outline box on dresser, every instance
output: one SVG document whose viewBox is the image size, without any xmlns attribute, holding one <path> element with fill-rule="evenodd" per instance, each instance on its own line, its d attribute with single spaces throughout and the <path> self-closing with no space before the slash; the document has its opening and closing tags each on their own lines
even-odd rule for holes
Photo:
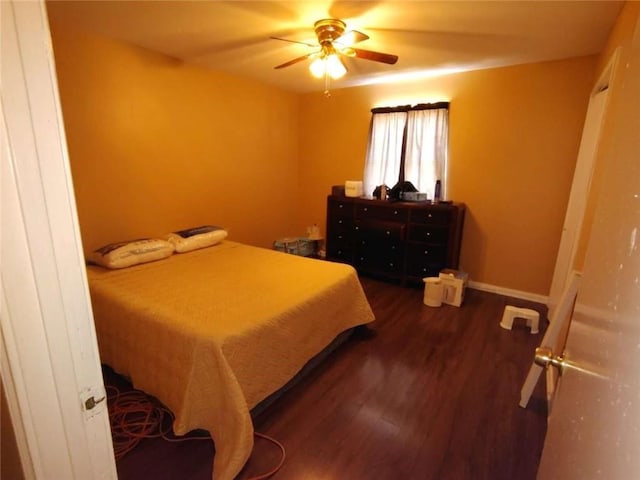
<svg viewBox="0 0 640 480">
<path fill-rule="evenodd" d="M 326 241 L 327 259 L 351 264 L 362 273 L 368 273 L 402 281 L 421 281 L 425 276 L 436 276 L 445 268 L 458 268 L 465 209 L 464 203 L 432 204 L 425 202 L 393 202 L 361 198 L 352 198 L 329 195 L 327 202 L 327 237 Z"/>
</svg>

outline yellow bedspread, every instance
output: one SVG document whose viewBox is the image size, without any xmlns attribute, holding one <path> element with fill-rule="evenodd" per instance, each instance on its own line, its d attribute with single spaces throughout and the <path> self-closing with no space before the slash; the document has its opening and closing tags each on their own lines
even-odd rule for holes
<svg viewBox="0 0 640 480">
<path fill-rule="evenodd" d="M 217 480 L 230 480 L 240 472 L 253 448 L 253 429 L 249 410 L 292 378 L 312 356 L 318 353 L 344 330 L 373 320 L 373 316 L 354 269 L 349 266 L 300 257 L 226 241 L 219 245 L 120 270 L 110 270 L 88 266 L 88 277 L 101 359 L 117 371 L 131 378 L 134 385 L 159 399 L 175 413 L 174 431 L 180 435 L 198 428 L 208 430 L 215 442 L 213 477 Z"/>
</svg>

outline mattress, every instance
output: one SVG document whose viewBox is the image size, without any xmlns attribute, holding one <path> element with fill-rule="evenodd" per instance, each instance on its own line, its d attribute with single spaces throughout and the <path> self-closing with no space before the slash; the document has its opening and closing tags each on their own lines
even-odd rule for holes
<svg viewBox="0 0 640 480">
<path fill-rule="evenodd" d="M 89 285 L 101 360 L 118 372 L 130 378 L 134 386 L 156 397 L 175 413 L 174 432 L 179 436 L 197 428 L 209 431 L 215 443 L 213 475 L 216 480 L 232 479 L 237 475 L 250 455 L 253 445 L 253 430 L 249 410 L 288 382 L 306 363 L 344 330 L 372 321 L 374 317 L 354 269 L 350 266 L 296 256 L 228 241 L 215 246 L 120 270 L 108 270 L 94 266 L 87 267 Z"/>
</svg>

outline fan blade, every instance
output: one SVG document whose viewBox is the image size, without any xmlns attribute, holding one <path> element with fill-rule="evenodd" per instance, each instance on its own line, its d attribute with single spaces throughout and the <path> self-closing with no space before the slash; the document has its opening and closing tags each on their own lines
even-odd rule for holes
<svg viewBox="0 0 640 480">
<path fill-rule="evenodd" d="M 348 47 L 355 44 L 363 41 L 369 39 L 369 36 L 361 32 L 355 30 L 351 30 L 346 32 L 333 42 L 338 44 L 344 47 Z"/>
<path fill-rule="evenodd" d="M 300 44 L 315 48 L 318 47 L 318 44 L 313 44 L 305 42 L 293 40 L 291 40 L 283 38 L 271 36 L 270 39 L 278 40 L 293 43 Z"/>
<path fill-rule="evenodd" d="M 384 53 L 354 48 L 349 48 L 354 52 L 356 57 L 368 60 L 389 64 L 394 64 L 398 61 L 398 56 Z"/>
<path fill-rule="evenodd" d="M 281 69 L 295 64 L 305 60 L 318 53 L 319 52 L 313 52 L 308 54 L 294 59 L 282 64 L 275 67 L 273 68 L 277 69 Z"/>
</svg>

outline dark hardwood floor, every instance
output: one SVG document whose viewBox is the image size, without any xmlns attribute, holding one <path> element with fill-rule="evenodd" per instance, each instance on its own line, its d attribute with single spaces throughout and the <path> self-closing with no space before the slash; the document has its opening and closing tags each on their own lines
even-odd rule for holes
<svg viewBox="0 0 640 480">
<path fill-rule="evenodd" d="M 544 399 L 544 382 L 540 381 L 526 410 L 518 407 L 520 389 L 547 324 L 541 320 L 541 333 L 534 335 L 518 319 L 510 332 L 499 327 L 504 305 L 533 307 L 545 314 L 542 306 L 507 297 L 468 289 L 463 306 L 459 308 L 447 305 L 437 308 L 423 306 L 423 289 L 402 287 L 362 277 L 363 286 L 376 316 L 371 335 L 356 334 L 318 367 L 255 418 L 255 429 L 280 441 L 286 447 L 286 460 L 274 479 L 285 480 L 490 479 L 526 480 L 535 478 L 546 430 L 546 405 Z M 154 439 L 144 441 L 117 463 L 120 480 L 155 479 L 210 479 L 214 451 L 211 443 L 206 441 L 175 443 Z M 275 445 L 257 438 L 253 454 L 238 479 L 246 480 L 270 470 L 279 460 L 280 454 Z M 105 383 L 128 388 L 122 379 L 105 368 Z"/>
</svg>

